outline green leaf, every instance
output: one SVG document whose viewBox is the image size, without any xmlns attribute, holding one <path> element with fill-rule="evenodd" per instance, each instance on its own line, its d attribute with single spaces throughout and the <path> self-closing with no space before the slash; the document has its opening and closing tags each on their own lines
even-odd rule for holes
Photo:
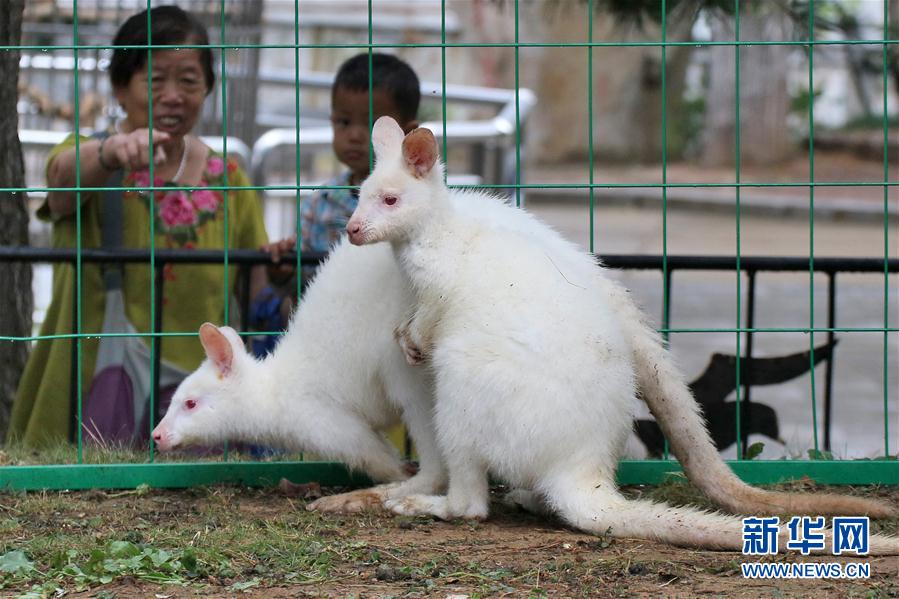
<svg viewBox="0 0 899 599">
<path fill-rule="evenodd" d="M 260 578 L 254 578 L 250 580 L 245 582 L 237 582 L 233 584 L 229 588 L 230 590 L 239 591 L 247 590 L 247 589 L 258 586 L 260 583 Z"/>
<path fill-rule="evenodd" d="M 762 452 L 764 448 L 764 442 L 756 442 L 747 447 L 746 451 L 746 455 L 745 459 L 751 460 L 759 456 Z"/>
<path fill-rule="evenodd" d="M 99 549 L 95 549 L 91 551 L 91 552 L 86 564 L 90 569 L 92 569 L 106 560 L 108 557 L 107 553 L 103 550 Z"/>
<path fill-rule="evenodd" d="M 140 550 L 135 544 L 128 541 L 112 541 L 109 545 L 109 554 L 114 557 L 131 557 L 140 554 Z"/>
<path fill-rule="evenodd" d="M 148 552 L 151 560 L 154 566 L 158 567 L 167 562 L 172 557 L 170 553 L 164 550 L 157 550 L 152 552 Z"/>
<path fill-rule="evenodd" d="M 190 550 L 185 550 L 181 557 L 180 562 L 184 570 L 188 573 L 192 575 L 196 575 L 197 571 L 197 561 L 196 556 L 194 552 Z"/>
<path fill-rule="evenodd" d="M 808 455 L 810 460 L 833 460 L 833 454 L 829 451 L 823 451 L 812 449 L 808 449 Z"/>
<path fill-rule="evenodd" d="M 33 562 L 30 561 L 22 550 L 14 550 L 0 556 L 0 572 L 15 574 L 34 569 Z"/>
<path fill-rule="evenodd" d="M 77 577 L 84 577 L 85 575 L 84 573 L 78 565 L 69 563 L 62 569 L 62 573 L 68 576 Z"/>
</svg>

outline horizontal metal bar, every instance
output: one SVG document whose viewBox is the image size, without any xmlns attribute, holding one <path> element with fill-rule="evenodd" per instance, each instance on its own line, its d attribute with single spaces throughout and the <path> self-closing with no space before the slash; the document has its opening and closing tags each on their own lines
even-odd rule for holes
<svg viewBox="0 0 899 599">
<path fill-rule="evenodd" d="M 585 48 L 648 47 L 690 47 L 799 46 L 890 45 L 899 44 L 899 40 L 891 39 L 885 40 L 870 39 L 866 40 L 811 40 L 799 41 L 777 40 L 701 41 L 661 41 L 603 42 L 465 42 L 379 43 L 356 42 L 348 43 L 262 44 L 242 43 L 179 44 L 180 49 L 239 50 L 258 49 L 346 49 L 445 48 Z M 66 44 L 50 46 L 28 45 L 0 45 L 0 51 L 48 51 L 71 50 L 87 51 L 120 49 L 159 50 L 171 49 L 168 45 L 138 44 L 121 45 L 103 44 L 87 44 L 83 45 Z"/>
<path fill-rule="evenodd" d="M 202 462 L 196 463 L 105 464 L 18 466 L 0 466 L 0 490 L 13 491 L 135 488 L 142 485 L 158 488 L 181 488 L 222 483 L 252 486 L 274 486 L 282 477 L 296 483 L 317 482 L 323 486 L 364 486 L 370 483 L 367 477 L 349 471 L 344 465 L 332 462 Z M 892 460 L 771 461 L 729 461 L 729 465 L 741 479 L 751 484 L 771 484 L 808 478 L 822 484 L 845 485 L 878 484 L 899 485 L 899 463 Z M 620 463 L 617 476 L 620 484 L 658 484 L 684 475 L 678 462 L 667 460 L 625 460 Z"/>
<path fill-rule="evenodd" d="M 894 460 L 754 460 L 752 461 L 727 461 L 728 464 L 741 479 L 750 484 L 773 484 L 806 478 L 822 484 L 839 485 L 851 485 L 874 484 L 895 485 L 899 484 L 899 462 Z M 685 478 L 679 463 L 672 460 L 626 460 L 619 463 L 618 478 L 620 484 L 658 484 L 674 478 Z"/>
<path fill-rule="evenodd" d="M 158 463 L 143 464 L 88 464 L 66 465 L 14 466 L 0 467 L 0 490 L 73 490 L 99 488 L 135 488 L 142 485 L 158 488 L 180 488 L 223 483 L 253 486 L 274 486 L 284 477 L 295 483 L 317 482 L 325 486 L 363 486 L 371 483 L 367 477 L 349 471 L 344 465 L 334 462 L 244 462 Z"/>
<path fill-rule="evenodd" d="M 821 333 L 899 333 L 899 327 L 747 327 L 719 327 L 717 328 L 661 328 L 656 330 L 660 333 L 669 334 L 751 333 L 798 333 L 802 334 Z M 129 337 L 152 338 L 181 337 L 195 337 L 199 334 L 195 332 L 161 332 L 109 333 L 87 332 L 37 336 L 6 336 L 0 335 L 0 342 L 26 342 L 59 339 L 97 339 L 105 337 Z M 280 335 L 284 331 L 253 331 L 238 334 L 246 336 L 269 335 Z"/>
<path fill-rule="evenodd" d="M 838 332 L 851 333 L 892 333 L 899 332 L 899 328 L 886 326 L 880 327 L 836 327 L 814 326 L 807 326 L 803 327 L 726 327 L 704 328 L 661 328 L 656 330 L 661 333 L 698 333 L 702 334 L 711 333 L 799 333 L 803 334 L 816 333 L 834 333 Z"/>
<path fill-rule="evenodd" d="M 890 273 L 899 272 L 899 258 L 851 257 L 816 257 L 812 260 L 807 257 L 757 256 L 740 256 L 739 267 L 742 271 L 793 272 L 812 270 L 825 273 L 848 272 Z M 713 255 L 676 255 L 602 254 L 597 256 L 607 267 L 623 269 L 662 269 L 665 263 L 669 270 L 705 271 L 710 270 L 734 270 L 739 266 L 735 256 Z M 0 246 L 0 262 L 75 262 L 80 252 L 73 248 L 41 248 L 29 246 Z M 160 249 L 152 253 L 157 263 L 223 263 L 225 250 L 186 250 Z M 141 249 L 113 251 L 81 248 L 80 253 L 82 262 L 99 263 L 132 263 L 149 262 L 151 250 Z M 227 251 L 229 262 L 239 264 L 258 264 L 271 262 L 269 254 L 258 250 L 240 249 Z M 301 252 L 301 264 L 314 265 L 321 261 L 327 252 Z M 296 263 L 296 252 L 282 254 L 282 263 Z"/>
<path fill-rule="evenodd" d="M 0 246 L 0 262 L 75 262 L 80 253 L 82 263 L 149 263 L 151 254 L 159 266 L 169 263 L 218 264 L 223 263 L 226 252 L 222 250 L 187 250 L 159 249 L 153 252 L 147 249 L 121 250 L 116 251 L 99 249 L 41 248 L 26 246 Z M 228 260 L 230 264 L 266 264 L 271 262 L 271 257 L 268 253 L 258 250 L 235 249 L 227 252 Z M 300 262 L 304 265 L 316 265 L 326 256 L 327 252 L 301 251 Z M 297 255 L 294 251 L 282 254 L 282 263 L 295 263 Z"/>
<path fill-rule="evenodd" d="M 899 186 L 899 181 L 858 182 L 846 181 L 833 182 L 756 183 L 750 182 L 732 183 L 728 182 L 716 183 L 589 183 L 553 183 L 505 184 L 450 185 L 449 188 L 465 188 L 514 190 L 541 189 L 632 189 L 711 188 L 771 188 L 775 187 L 790 188 L 843 187 L 892 187 Z M 132 191 L 137 190 L 161 190 L 170 191 L 181 190 L 190 191 L 197 187 L 179 186 L 168 186 L 164 187 L 0 187 L 0 192 L 24 193 L 33 192 L 47 193 L 52 191 L 75 192 L 98 192 L 110 190 Z M 291 191 L 313 190 L 354 189 L 359 186 L 343 186 L 322 183 L 318 184 L 295 185 L 285 184 L 236 186 L 208 186 L 203 189 L 227 191 L 241 191 L 245 190 L 268 191 L 286 190 Z M 316 140 L 310 145 L 317 145 L 321 142 Z"/>
<path fill-rule="evenodd" d="M 812 260 L 807 257 L 760 256 L 741 256 L 738 263 L 737 256 L 703 255 L 669 255 L 665 257 L 657 255 L 634 255 L 615 254 L 598 256 L 602 262 L 608 267 L 627 269 L 662 269 L 664 263 L 669 270 L 734 270 L 738 268 L 743 271 L 764 271 L 768 272 L 809 271 L 810 268 L 817 272 L 870 272 L 883 273 L 885 268 L 890 272 L 899 272 L 899 258 L 891 258 L 887 259 L 870 257 L 816 257 Z"/>
</svg>

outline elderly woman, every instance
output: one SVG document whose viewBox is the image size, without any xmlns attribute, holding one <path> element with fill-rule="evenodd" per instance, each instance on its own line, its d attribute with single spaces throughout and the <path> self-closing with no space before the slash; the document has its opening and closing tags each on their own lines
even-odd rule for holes
<svg viewBox="0 0 899 599">
<path fill-rule="evenodd" d="M 207 48 L 154 50 L 148 60 L 148 50 L 115 48 L 109 70 L 114 93 L 126 115 L 106 137 L 79 138 L 80 186 L 97 187 L 108 185 L 114 174 L 122 174 L 122 188 L 150 187 L 149 167 L 153 163 L 154 187 L 173 184 L 193 191 L 156 191 L 128 190 L 121 194 L 123 247 L 146 248 L 151 247 L 151 214 L 155 221 L 155 247 L 165 249 L 221 249 L 227 241 L 230 248 L 259 248 L 267 243 L 259 199 L 254 191 L 209 189 L 224 186 L 249 186 L 248 177 L 233 161 L 211 150 L 192 133 L 214 81 L 212 52 Z M 32 446 L 69 438 L 73 350 L 70 338 L 38 341 L 22 378 L 13 407 L 9 438 Z M 222 265 L 169 264 L 164 271 L 163 332 L 194 332 L 203 321 L 224 322 L 225 295 L 233 291 L 238 274 L 233 268 L 227 279 L 230 289 L 225 289 L 225 271 Z M 149 41 L 153 46 L 208 45 L 206 29 L 196 18 L 173 5 L 151 8 Z M 40 332 L 41 336 L 72 333 L 76 271 L 70 264 L 55 266 L 52 302 Z M 122 285 L 126 316 L 139 333 L 152 330 L 149 287 L 154 277 L 146 264 L 127 264 Z M 54 247 L 76 248 L 76 193 L 57 191 L 50 193 L 37 215 L 52 222 Z M 82 333 L 100 333 L 104 314 L 104 285 L 100 266 L 86 262 L 82 267 L 81 291 Z M 50 152 L 46 175 L 50 188 L 76 186 L 76 139 L 74 134 Z M 100 247 L 104 194 L 81 192 L 81 247 Z M 202 348 L 193 336 L 170 336 L 162 341 L 162 359 L 187 372 L 195 368 L 203 358 Z M 114 38 L 114 46 L 148 45 L 147 11 L 128 18 Z M 89 389 L 95 368 L 99 341 L 86 337 L 82 342 L 81 370 L 84 393 Z M 251 298 L 266 284 L 265 266 L 257 266 L 251 277 Z"/>
</svg>

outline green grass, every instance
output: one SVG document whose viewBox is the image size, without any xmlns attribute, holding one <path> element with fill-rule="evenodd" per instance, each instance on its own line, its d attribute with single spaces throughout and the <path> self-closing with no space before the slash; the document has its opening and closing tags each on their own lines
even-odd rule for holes
<svg viewBox="0 0 899 599">
<path fill-rule="evenodd" d="M 739 555 L 690 551 L 578 534 L 553 521 L 496 505 L 490 522 L 435 522 L 429 519 L 370 514 L 335 516 L 306 511 L 302 501 L 274 490 L 215 486 L 175 491 L 144 488 L 122 491 L 0 493 L 0 595 L 35 597 L 88 590 L 114 596 L 151 596 L 180 587 L 192 593 L 220 595 L 243 591 L 264 593 L 274 587 L 298 587 L 341 596 L 357 594 L 360 586 L 394 596 L 425 596 L 463 591 L 471 597 L 500 596 L 589 595 L 602 584 L 621 583 L 620 597 L 642 590 L 661 592 L 664 586 L 704 575 L 732 581 Z M 712 505 L 691 485 L 676 481 L 655 487 L 629 487 L 626 494 L 679 504 L 687 503 L 711 509 Z M 838 491 L 897 499 L 898 490 L 878 487 L 842 488 Z M 872 522 L 872 531 L 899 534 L 899 519 Z M 807 492 L 818 489 L 812 482 L 778 487 Z M 891 592 L 899 590 L 893 583 L 871 580 Z M 118 595 L 120 587 L 136 587 L 138 594 Z"/>
<path fill-rule="evenodd" d="M 63 464 L 78 464 L 77 447 L 65 441 L 59 441 L 36 448 L 13 442 L 6 444 L 0 451 L 0 466 L 46 465 Z M 150 450 L 116 446 L 103 446 L 85 445 L 82 454 L 82 464 L 150 463 Z M 170 453 L 155 452 L 152 462 L 174 462 L 223 461 L 221 452 L 209 455 L 203 455 L 178 452 Z M 303 453 L 279 453 L 269 458 L 257 458 L 245 452 L 231 450 L 228 454 L 228 461 L 304 461 Z M 307 454 L 306 459 L 311 459 Z"/>
<path fill-rule="evenodd" d="M 411 518 L 372 520 L 370 516 L 325 517 L 301 508 L 285 510 L 280 497 L 269 502 L 277 509 L 268 509 L 266 491 L 212 487 L 175 493 L 147 490 L 141 492 L 31 493 L 0 495 L 0 592 L 5 589 L 37 597 L 51 595 L 59 590 L 76 591 L 98 588 L 117 580 L 130 579 L 161 585 L 208 587 L 237 591 L 282 584 L 313 585 L 354 577 L 357 570 L 370 570 L 378 583 L 399 583 L 425 592 L 446 581 L 472 581 L 489 592 L 502 589 L 507 579 L 533 578 L 534 574 L 499 568 L 449 553 L 420 563 L 411 563 L 415 547 L 377 547 L 355 537 L 361 528 L 388 526 L 407 530 L 431 520 Z M 239 495 L 252 504 L 252 509 L 232 510 Z M 477 524 L 457 523 L 461 527 L 476 533 Z"/>
<path fill-rule="evenodd" d="M 335 557 L 360 551 L 358 547 L 334 534 L 341 520 L 323 520 L 319 515 L 299 509 L 276 514 L 262 514 L 247 518 L 231 512 L 237 489 L 211 487 L 173 494 L 148 489 L 115 493 L 90 492 L 77 494 L 55 493 L 9 494 L 0 498 L 0 570 L 3 574 L 0 588 L 30 589 L 40 593 L 60 588 L 87 589 L 126 577 L 159 584 L 185 585 L 201 581 L 223 581 L 226 586 L 253 586 L 253 581 L 272 578 L 302 584 L 329 578 Z"/>
</svg>

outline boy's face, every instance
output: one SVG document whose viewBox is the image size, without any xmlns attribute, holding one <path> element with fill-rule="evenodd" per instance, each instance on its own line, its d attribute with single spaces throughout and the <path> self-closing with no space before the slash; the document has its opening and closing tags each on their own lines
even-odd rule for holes
<svg viewBox="0 0 899 599">
<path fill-rule="evenodd" d="M 351 90 L 336 86 L 332 95 L 332 111 L 331 118 L 333 133 L 333 149 L 339 161 L 351 169 L 353 177 L 353 184 L 357 184 L 369 174 L 369 144 L 370 132 L 369 123 L 374 123 L 380 116 L 389 116 L 398 121 L 406 133 L 418 126 L 416 121 L 404 122 L 401 117 L 393 99 L 385 89 L 372 89 L 372 116 L 369 122 L 369 95 L 368 90 Z"/>
</svg>

